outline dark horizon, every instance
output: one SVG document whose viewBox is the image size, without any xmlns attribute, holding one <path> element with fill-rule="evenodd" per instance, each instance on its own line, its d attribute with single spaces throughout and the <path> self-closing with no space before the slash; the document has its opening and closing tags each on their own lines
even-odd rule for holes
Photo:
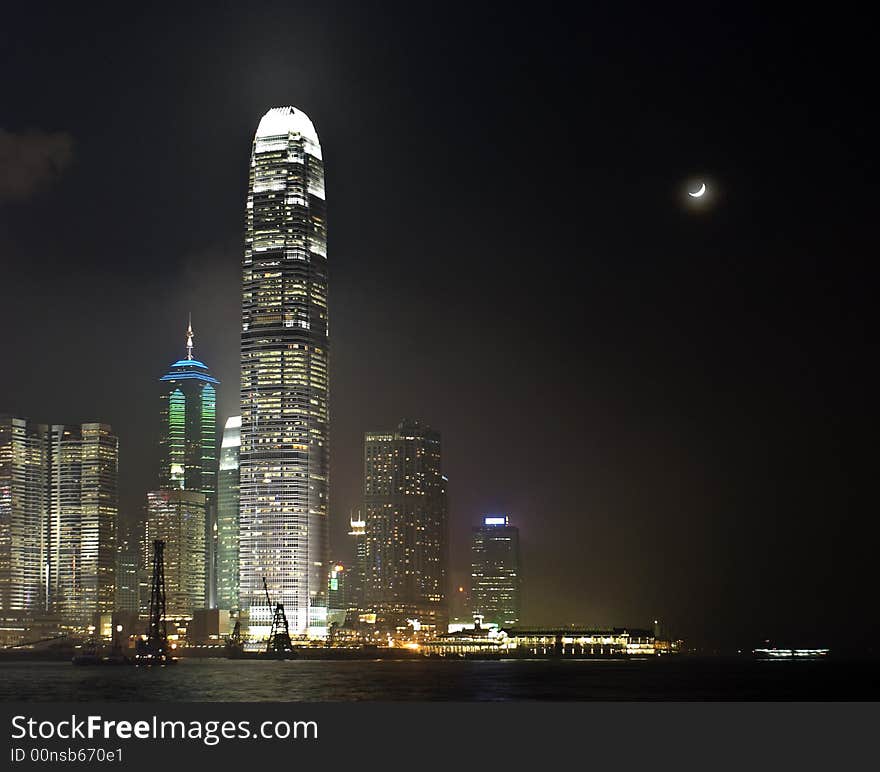
<svg viewBox="0 0 880 772">
<path fill-rule="evenodd" d="M 0 38 L 8 80 L 0 124 L 0 239 L 6 300 L 1 311 L 8 349 L 0 385 L 0 411 L 48 423 L 105 421 L 120 435 L 121 517 L 138 517 L 146 491 L 154 488 L 159 378 L 184 351 L 187 314 L 192 311 L 196 354 L 218 378 L 218 432 L 238 408 L 241 255 L 248 162 L 254 129 L 268 107 L 292 104 L 310 115 L 321 139 L 327 174 L 331 395 L 331 559 L 351 560 L 347 515 L 360 501 L 363 434 L 417 418 L 441 432 L 450 494 L 452 588 L 467 577 L 470 532 L 484 513 L 506 513 L 521 532 L 524 622 L 646 627 L 657 617 L 692 645 L 746 647 L 768 638 L 782 643 L 872 646 L 874 585 L 868 574 L 876 530 L 866 504 L 869 310 L 873 158 L 864 103 L 851 95 L 869 91 L 867 33 L 799 11 L 797 18 L 707 4 L 631 14 L 546 7 L 537 19 L 462 5 L 323 6 L 259 3 L 183 12 L 171 22 L 145 11 L 111 16 L 92 8 L 10 8 Z M 715 199 L 701 210 L 685 205 L 683 185 L 705 178 Z"/>
</svg>

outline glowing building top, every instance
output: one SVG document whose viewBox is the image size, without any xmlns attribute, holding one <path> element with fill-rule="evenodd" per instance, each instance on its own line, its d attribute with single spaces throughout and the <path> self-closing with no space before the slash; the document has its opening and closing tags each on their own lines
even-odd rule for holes
<svg viewBox="0 0 880 772">
<path fill-rule="evenodd" d="M 173 363 L 166 374 L 161 377 L 159 381 L 168 381 L 192 379 L 200 380 L 207 383 L 218 384 L 218 380 L 211 375 L 207 365 L 200 361 L 195 359 L 193 355 L 193 343 L 194 335 L 190 318 L 187 329 L 186 340 L 186 353 L 185 357 Z"/>
<path fill-rule="evenodd" d="M 284 144 L 285 148 L 287 140 L 290 135 L 302 137 L 305 152 L 310 154 L 317 158 L 322 159 L 321 148 L 317 133 L 312 122 L 305 113 L 292 106 L 272 108 L 264 115 L 259 124 L 255 136 L 255 141 L 259 146 L 260 150 L 266 149 L 265 145 L 273 141 Z"/>
<path fill-rule="evenodd" d="M 193 333 L 191 319 L 187 328 L 185 357 L 173 363 L 159 380 L 163 385 L 160 397 L 161 407 L 159 489 L 184 489 L 203 492 L 211 503 L 215 494 L 217 453 L 216 428 L 216 386 L 220 382 L 211 375 L 207 365 L 193 357 Z"/>
</svg>

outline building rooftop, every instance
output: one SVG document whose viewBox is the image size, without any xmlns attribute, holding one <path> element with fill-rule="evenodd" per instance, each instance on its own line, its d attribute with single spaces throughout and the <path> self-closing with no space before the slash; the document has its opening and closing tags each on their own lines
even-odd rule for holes
<svg viewBox="0 0 880 772">
<path fill-rule="evenodd" d="M 292 106 L 272 107 L 262 118 L 259 124 L 254 139 L 262 139 L 270 137 L 286 136 L 291 133 L 300 135 L 313 145 L 312 149 L 317 158 L 321 158 L 320 144 L 317 133 L 311 120 L 305 113 Z"/>
<path fill-rule="evenodd" d="M 216 384 L 220 381 L 213 377 L 204 363 L 193 358 L 193 343 L 194 335 L 190 318 L 186 335 L 186 357 L 171 364 L 168 373 L 161 377 L 159 381 L 170 381 L 190 379 L 194 379 Z"/>
</svg>

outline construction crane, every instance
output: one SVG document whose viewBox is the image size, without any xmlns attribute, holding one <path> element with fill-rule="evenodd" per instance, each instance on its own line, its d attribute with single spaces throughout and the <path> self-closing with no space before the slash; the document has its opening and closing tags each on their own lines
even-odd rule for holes
<svg viewBox="0 0 880 772">
<path fill-rule="evenodd" d="M 177 660 L 169 654 L 166 615 L 166 600 L 164 566 L 164 551 L 165 541 L 156 539 L 153 543 L 153 567 L 149 616 L 146 641 L 139 641 L 136 657 L 137 664 L 156 665 L 173 664 Z"/>
<path fill-rule="evenodd" d="M 271 655 L 286 654 L 292 652 L 293 648 L 290 637 L 288 622 L 284 610 L 283 603 L 279 602 L 274 605 L 274 614 L 269 638 L 267 644 L 266 654 Z M 273 605 L 269 593 L 266 578 L 263 576 L 262 581 L 268 607 L 271 609 Z"/>
</svg>

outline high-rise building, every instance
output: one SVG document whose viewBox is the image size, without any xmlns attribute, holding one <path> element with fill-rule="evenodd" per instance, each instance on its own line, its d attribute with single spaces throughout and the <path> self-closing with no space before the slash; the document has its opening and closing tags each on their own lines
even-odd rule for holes
<svg viewBox="0 0 880 772">
<path fill-rule="evenodd" d="M 252 638 L 265 638 L 270 632 L 272 608 L 266 604 L 262 581 L 265 577 L 273 602 L 283 602 L 292 635 L 326 636 L 327 623 L 327 523 L 329 503 L 327 258 L 323 159 L 318 137 L 310 118 L 293 106 L 272 108 L 262 117 L 253 140 L 246 210 L 245 250 L 242 269 L 240 510 L 240 601 Z"/>
<path fill-rule="evenodd" d="M 354 548 L 355 560 L 353 569 L 350 573 L 348 593 L 348 611 L 354 613 L 364 609 L 365 603 L 366 559 L 366 538 L 365 523 L 360 512 L 350 515 L 350 528 L 349 535 L 354 541 Z"/>
<path fill-rule="evenodd" d="M 47 426 L 11 416 L 0 416 L 0 612 L 37 612 L 45 610 L 48 569 L 47 495 L 48 491 L 48 463 Z"/>
<path fill-rule="evenodd" d="M 349 606 L 348 591 L 348 578 L 349 572 L 342 563 L 331 561 L 328 579 L 328 620 L 330 625 L 335 624 L 341 626 L 345 624 Z"/>
<path fill-rule="evenodd" d="M 422 626 L 435 625 L 437 630 L 444 631 L 448 616 L 446 589 L 447 575 L 447 529 L 446 482 L 441 471 L 441 439 L 439 433 L 414 421 L 402 421 L 395 432 L 372 432 L 365 434 L 364 457 L 364 501 L 366 580 L 366 605 L 376 612 L 378 621 L 390 626 L 404 624 L 407 619 L 417 619 Z"/>
<path fill-rule="evenodd" d="M 488 515 L 483 517 L 482 525 L 473 528 L 471 585 L 473 615 L 481 615 L 485 624 L 495 623 L 502 627 L 518 624 L 520 617 L 520 582 L 519 535 L 518 528 L 509 524 L 509 518 L 505 515 Z"/>
<path fill-rule="evenodd" d="M 167 373 L 160 378 L 160 463 L 157 488 L 165 491 L 182 490 L 204 493 L 205 500 L 204 570 L 207 590 L 204 604 L 211 606 L 215 600 L 216 556 L 217 431 L 216 406 L 218 380 L 212 376 L 207 366 L 193 356 L 193 331 L 191 321 L 187 327 L 185 356 L 171 365 Z"/>
<path fill-rule="evenodd" d="M 81 425 L 53 425 L 50 430 L 49 447 L 49 524 L 48 528 L 49 564 L 49 605 L 67 627 L 81 630 L 93 625 L 97 614 L 112 614 L 115 604 L 116 556 L 116 536 L 118 509 L 118 440 L 109 424 L 85 423 Z"/>
<path fill-rule="evenodd" d="M 137 615 L 140 607 L 140 574 L 143 568 L 140 552 L 140 547 L 143 539 L 140 535 L 138 526 L 143 527 L 143 523 L 122 522 L 121 519 L 117 532 L 115 605 L 114 610 Z"/>
<path fill-rule="evenodd" d="M 156 539 L 164 541 L 164 564 L 166 599 L 166 616 L 170 619 L 191 619 L 196 609 L 203 609 L 206 604 L 205 541 L 206 497 L 201 491 L 160 490 L 147 493 L 147 514 L 144 537 L 145 545 L 152 545 Z M 153 558 L 153 549 L 142 549 L 142 566 L 146 571 Z"/>
<path fill-rule="evenodd" d="M 237 612 L 239 605 L 239 462 L 241 416 L 233 416 L 226 421 L 222 437 L 218 475 L 217 516 L 218 547 L 217 552 L 217 607 L 226 611 Z"/>
</svg>

